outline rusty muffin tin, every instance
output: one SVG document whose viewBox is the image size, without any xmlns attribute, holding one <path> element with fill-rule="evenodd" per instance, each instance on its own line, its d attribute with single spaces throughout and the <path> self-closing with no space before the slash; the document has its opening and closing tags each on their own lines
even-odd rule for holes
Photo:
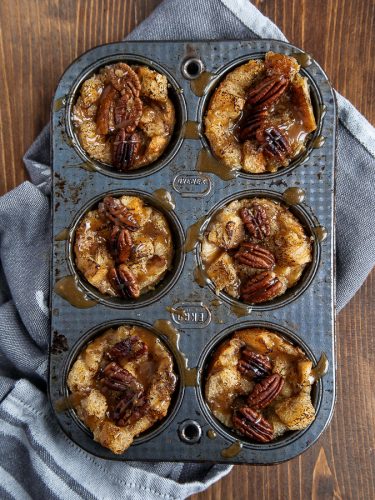
<svg viewBox="0 0 375 500">
<path fill-rule="evenodd" d="M 271 464 L 290 459 L 304 451 L 316 441 L 331 419 L 335 399 L 335 372 L 334 173 L 336 138 L 336 105 L 333 91 L 327 77 L 318 64 L 299 49 L 287 43 L 273 40 L 250 41 L 148 42 L 123 42 L 99 46 L 82 55 L 68 67 L 58 86 L 52 106 L 53 191 L 52 198 L 53 249 L 51 267 L 51 336 L 49 389 L 50 399 L 61 427 L 72 440 L 84 449 L 101 458 L 128 461 L 190 461 L 259 464 Z M 306 152 L 287 167 L 274 173 L 258 174 L 239 173 L 238 177 L 227 180 L 207 171 L 198 157 L 210 148 L 202 133 L 203 116 L 213 90 L 226 73 L 251 58 L 262 58 L 268 50 L 294 56 L 302 62 L 301 74 L 308 77 L 318 127 L 309 140 Z M 77 355 L 87 342 L 109 327 L 122 324 L 136 324 L 150 329 L 169 347 L 174 356 L 179 380 L 167 417 L 159 424 L 137 438 L 132 446 L 122 455 L 115 455 L 94 441 L 90 433 L 71 408 L 61 412 L 62 402 L 68 394 L 66 383 L 67 375 Z M 313 386 L 312 397 L 316 410 L 316 419 L 306 430 L 290 432 L 267 444 L 253 443 L 220 424 L 213 416 L 204 400 L 204 374 L 211 355 L 220 342 L 239 329 L 262 326 L 275 331 L 300 347 L 316 363 L 324 351 L 330 363 L 326 375 Z M 305 270 L 300 283 L 275 300 L 248 308 L 223 293 L 216 295 L 212 283 L 202 280 L 199 237 L 207 226 L 213 214 L 231 200 L 244 197 L 266 196 L 283 202 L 287 188 L 299 188 L 305 195 L 304 201 L 290 207 L 313 240 L 313 261 Z M 176 126 L 170 143 L 162 157 L 150 166 L 122 173 L 89 158 L 80 145 L 73 129 L 71 111 L 82 82 L 103 66 L 119 61 L 146 65 L 166 75 L 169 81 L 169 93 L 176 108 Z M 173 231 L 175 247 L 174 266 L 157 289 L 136 301 L 126 301 L 101 295 L 80 276 L 75 266 L 73 249 L 75 229 L 81 217 L 109 192 L 114 195 L 137 194 L 165 214 Z M 61 296 L 61 283 L 77 289 L 82 305 L 91 307 L 75 307 Z M 160 189 L 170 192 L 176 208 L 165 207 Z"/>
</svg>

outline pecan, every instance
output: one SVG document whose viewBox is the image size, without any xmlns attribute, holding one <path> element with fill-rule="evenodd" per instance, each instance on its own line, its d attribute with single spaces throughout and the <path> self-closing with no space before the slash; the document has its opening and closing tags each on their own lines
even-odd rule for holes
<svg viewBox="0 0 375 500">
<path fill-rule="evenodd" d="M 254 386 L 253 390 L 247 399 L 247 403 L 251 408 L 256 409 L 261 409 L 267 406 L 277 397 L 281 390 L 284 384 L 284 380 L 279 374 L 275 373 L 260 381 Z"/>
<path fill-rule="evenodd" d="M 115 225 L 112 230 L 109 240 L 109 244 L 110 250 L 115 259 L 117 264 L 124 263 L 128 261 L 133 247 L 132 236 L 128 229 L 121 229 L 119 226 Z"/>
<path fill-rule="evenodd" d="M 277 127 L 271 127 L 261 131 L 257 134 L 257 138 L 259 142 L 263 145 L 263 151 L 266 156 L 272 157 L 281 162 L 285 160 L 287 156 L 291 154 L 291 147 L 288 140 Z"/>
<path fill-rule="evenodd" d="M 118 63 L 110 68 L 108 73 L 110 82 L 117 91 L 122 93 L 124 91 L 130 91 L 134 96 L 139 97 L 141 89 L 141 84 L 138 76 L 135 72 L 130 66 L 125 63 Z"/>
<path fill-rule="evenodd" d="M 242 208 L 240 211 L 240 216 L 247 230 L 252 237 L 256 239 L 262 240 L 270 235 L 270 226 L 268 217 L 266 212 L 264 208 L 259 204 L 253 203 L 250 208 Z"/>
<path fill-rule="evenodd" d="M 272 370 L 272 366 L 270 358 L 267 356 L 256 353 L 246 347 L 242 350 L 241 357 L 238 363 L 237 367 L 240 372 L 244 375 L 251 375 L 251 378 L 262 378 L 269 375 Z"/>
<path fill-rule="evenodd" d="M 120 200 L 111 196 L 106 196 L 100 204 L 99 203 L 98 209 L 100 216 L 107 219 L 114 224 L 127 229 L 131 231 L 135 231 L 139 229 L 139 225 L 129 209 L 122 204 Z"/>
<path fill-rule="evenodd" d="M 268 76 L 253 87 L 249 91 L 247 95 L 246 104 L 249 105 L 249 104 L 257 108 L 266 109 L 270 107 L 284 92 L 289 84 L 289 80 L 281 75 L 275 75 L 273 76 Z"/>
<path fill-rule="evenodd" d="M 238 131 L 236 135 L 238 139 L 242 142 L 256 138 L 256 131 L 264 125 L 264 121 L 268 114 L 267 110 L 249 108 L 242 120 Z"/>
<path fill-rule="evenodd" d="M 250 438 L 263 443 L 271 441 L 273 437 L 273 426 L 258 412 L 248 407 L 241 407 L 236 413 L 233 418 L 234 427 L 242 434 Z"/>
<path fill-rule="evenodd" d="M 250 303 L 259 303 L 267 301 L 277 296 L 282 289 L 283 286 L 279 279 L 273 273 L 265 271 L 254 276 L 248 279 L 246 282 L 242 283 L 241 290 L 241 299 L 245 302 Z"/>
<path fill-rule="evenodd" d="M 126 171 L 132 166 L 141 146 L 141 141 L 140 136 L 137 132 L 131 133 L 126 133 L 125 129 L 121 128 L 117 133 L 114 139 L 112 146 L 112 163 L 118 170 L 122 171 Z"/>
<path fill-rule="evenodd" d="M 248 242 L 243 242 L 238 252 L 234 256 L 237 261 L 241 264 L 249 266 L 256 269 L 272 269 L 275 264 L 275 259 L 272 253 L 268 250 L 256 244 Z"/>
<path fill-rule="evenodd" d="M 143 390 L 135 392 L 130 390 L 128 390 L 123 393 L 121 398 L 109 415 L 112 420 L 119 426 L 124 426 L 130 419 L 134 421 L 138 420 L 145 414 L 147 410 L 149 405 L 144 394 Z"/>
<path fill-rule="evenodd" d="M 128 361 L 140 358 L 144 354 L 148 351 L 147 345 L 141 341 L 139 337 L 135 335 L 132 335 L 117 343 L 105 354 L 111 360 L 126 360 Z"/>
<path fill-rule="evenodd" d="M 123 297 L 138 298 L 140 294 L 140 289 L 136 279 L 129 267 L 124 264 L 120 264 L 117 269 L 112 267 L 108 272 L 108 278 L 111 284 L 116 291 Z"/>
<path fill-rule="evenodd" d="M 104 370 L 99 374 L 99 379 L 101 383 L 104 388 L 109 389 L 113 391 L 123 391 L 127 390 L 138 391 L 142 389 L 141 385 L 133 375 L 127 370 L 123 368 L 116 363 L 112 362 L 105 366 Z"/>
<path fill-rule="evenodd" d="M 116 102 L 114 106 L 114 119 L 115 125 L 117 129 L 123 129 L 128 134 L 132 134 L 135 130 L 139 122 L 142 115 L 143 104 L 140 98 L 135 96 L 130 92 L 125 92 Z"/>
<path fill-rule="evenodd" d="M 99 134 L 107 134 L 110 132 L 109 125 L 110 119 L 110 115 L 115 97 L 118 93 L 114 87 L 109 83 L 104 89 L 100 97 L 99 102 L 96 118 L 97 132 Z"/>
</svg>

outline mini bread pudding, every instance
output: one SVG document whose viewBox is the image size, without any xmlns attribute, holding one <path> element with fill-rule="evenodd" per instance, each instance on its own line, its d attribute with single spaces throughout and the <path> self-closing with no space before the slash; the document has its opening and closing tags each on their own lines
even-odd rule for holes
<svg viewBox="0 0 375 500">
<path fill-rule="evenodd" d="M 233 70 L 221 82 L 211 98 L 205 118 L 205 132 L 215 156 L 230 169 L 240 169 L 248 173 L 276 172 L 280 167 L 285 167 L 297 156 L 305 150 L 308 135 L 317 128 L 311 101 L 307 79 L 298 74 L 300 67 L 294 57 L 268 52 L 263 60 L 251 60 Z"/>
<path fill-rule="evenodd" d="M 99 203 L 98 208 L 90 211 L 83 217 L 76 230 L 74 249 L 76 265 L 79 271 L 91 285 L 98 289 L 103 294 L 125 298 L 137 299 L 143 294 L 154 289 L 163 278 L 171 265 L 174 252 L 171 231 L 165 216 L 155 208 L 147 204 L 139 197 L 125 195 L 118 198 L 107 196 Z"/>
<path fill-rule="evenodd" d="M 176 384 L 177 379 L 173 369 L 173 361 L 171 353 L 157 337 L 146 329 L 138 326 L 123 325 L 117 328 L 111 328 L 88 344 L 79 355 L 69 373 L 67 383 L 71 393 L 70 400 L 80 419 L 93 433 L 94 440 L 118 455 L 122 453 L 132 444 L 134 438 L 149 429 L 158 421 L 166 416 Z"/>
<path fill-rule="evenodd" d="M 252 328 L 238 331 L 230 339 L 223 342 L 215 351 L 208 369 L 205 387 L 205 398 L 211 411 L 218 420 L 226 426 L 233 429 L 241 435 L 261 443 L 266 443 L 282 435 L 288 431 L 306 429 L 315 419 L 315 410 L 311 401 L 311 386 L 315 379 L 312 370 L 312 363 L 301 349 L 293 345 L 277 334 L 265 329 Z"/>
<path fill-rule="evenodd" d="M 209 224 L 204 236 L 201 248 L 201 257 L 206 273 L 216 288 L 216 292 L 223 291 L 232 297 L 248 304 L 256 304 L 268 301 L 284 294 L 286 290 L 298 282 L 306 265 L 312 260 L 311 242 L 300 223 L 290 211 L 279 202 L 263 198 L 234 200 L 216 214 Z"/>
<path fill-rule="evenodd" d="M 129 66 L 122 61 L 105 67 L 84 82 L 81 87 L 79 96 L 73 110 L 73 123 L 81 145 L 90 157 L 111 166 L 120 171 L 135 169 L 151 164 L 161 156 L 170 141 L 175 123 L 175 109 L 168 95 L 168 82 L 167 77 L 145 66 Z"/>
</svg>

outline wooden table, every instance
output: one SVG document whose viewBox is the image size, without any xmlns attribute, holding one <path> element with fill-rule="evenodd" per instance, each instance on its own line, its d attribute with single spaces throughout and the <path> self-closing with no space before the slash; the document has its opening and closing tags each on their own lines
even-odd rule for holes
<svg viewBox="0 0 375 500">
<path fill-rule="evenodd" d="M 158 5 L 159 0 L 0 0 L 1 33 L 0 44 L 2 95 L 0 101 L 0 142 L 1 160 L 0 193 L 7 192 L 27 178 L 22 161 L 22 156 L 37 134 L 48 121 L 52 96 L 60 75 L 68 64 L 82 52 L 98 44 L 120 40 Z M 317 444 L 301 456 L 285 464 L 269 467 L 236 466 L 230 475 L 194 499 L 247 499 L 320 499 L 337 498 L 370 499 L 375 497 L 374 461 L 375 455 L 375 399 L 372 380 L 373 356 L 375 349 L 375 314 L 373 304 L 375 296 L 375 273 L 374 271 L 352 301 L 338 316 L 337 328 L 338 372 L 336 411 L 331 425 Z M 375 96 L 374 34 L 375 0 L 255 0 L 256 6 L 279 25 L 291 42 L 303 48 L 314 56 L 326 70 L 336 88 L 354 103 L 370 122 L 375 123 Z"/>
</svg>

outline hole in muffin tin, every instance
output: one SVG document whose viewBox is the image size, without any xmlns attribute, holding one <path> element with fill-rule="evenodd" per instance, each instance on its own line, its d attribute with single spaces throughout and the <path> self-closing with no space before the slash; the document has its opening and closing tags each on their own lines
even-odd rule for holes
<svg viewBox="0 0 375 500">
<path fill-rule="evenodd" d="M 153 61 L 141 56 L 130 54 L 105 57 L 89 67 L 76 80 L 67 99 L 66 114 L 67 133 L 75 149 L 84 162 L 93 167 L 96 171 L 109 176 L 121 179 L 134 179 L 147 176 L 159 170 L 168 164 L 174 157 L 177 153 L 183 141 L 182 125 L 186 122 L 187 112 L 186 103 L 179 84 L 167 70 Z M 93 158 L 84 150 L 75 131 L 72 117 L 74 104 L 77 100 L 83 82 L 92 76 L 105 66 L 118 62 L 124 62 L 130 65 L 137 65 L 146 66 L 166 76 L 168 80 L 168 95 L 174 105 L 175 111 L 175 124 L 171 139 L 165 150 L 159 158 L 150 164 L 146 166 L 124 172 L 120 172 L 114 167 Z"/>
<path fill-rule="evenodd" d="M 180 424 L 178 430 L 180 440 L 188 444 L 194 444 L 200 441 L 202 434 L 202 430 L 200 424 L 194 420 L 186 420 Z"/>
<path fill-rule="evenodd" d="M 300 68 L 299 72 L 302 76 L 307 78 L 309 85 L 311 101 L 317 125 L 317 129 L 308 135 L 305 150 L 293 159 L 287 167 L 280 167 L 276 172 L 252 173 L 248 173 L 240 170 L 239 176 L 248 179 L 262 180 L 269 179 L 282 175 L 286 175 L 298 166 L 303 164 L 308 160 L 312 150 L 314 141 L 321 133 L 325 111 L 323 100 L 319 88 L 312 77 L 304 68 Z M 200 101 L 198 113 L 198 122 L 201 123 L 202 131 L 200 135 L 202 144 L 204 148 L 210 151 L 214 157 L 210 144 L 204 133 L 204 119 L 212 96 L 219 85 L 228 74 L 239 66 L 253 59 L 264 59 L 266 53 L 262 52 L 241 57 L 224 66 L 214 77 L 210 83 L 206 92 Z"/>
<path fill-rule="evenodd" d="M 229 428 L 222 423 L 214 416 L 205 399 L 205 388 L 206 376 L 209 364 L 215 351 L 223 342 L 227 340 L 237 331 L 252 328 L 265 328 L 277 334 L 294 345 L 302 349 L 308 358 L 316 365 L 317 360 L 310 348 L 299 336 L 287 328 L 271 323 L 260 321 L 245 321 L 227 328 L 216 335 L 206 346 L 198 362 L 197 377 L 197 397 L 201 410 L 209 422 L 216 431 L 225 438 L 231 441 L 240 441 L 245 447 L 259 450 L 266 449 L 268 450 L 286 446 L 297 440 L 317 421 L 322 399 L 323 391 L 323 380 L 319 379 L 312 387 L 311 394 L 311 400 L 316 412 L 315 420 L 306 428 L 300 431 L 289 431 L 269 443 L 260 443 L 251 440 Z"/>
<path fill-rule="evenodd" d="M 189 58 L 182 63 L 181 70 L 182 74 L 186 79 L 191 80 L 198 78 L 200 75 L 204 70 L 204 65 L 202 61 L 200 59 L 196 58 Z"/>
<path fill-rule="evenodd" d="M 150 305 L 158 300 L 171 290 L 177 281 L 182 271 L 185 260 L 185 254 L 182 250 L 184 238 L 184 233 L 181 225 L 175 213 L 167 210 L 162 206 L 158 200 L 151 195 L 142 191 L 134 190 L 117 190 L 103 193 L 91 200 L 79 211 L 69 229 L 68 250 L 67 261 L 70 272 L 77 277 L 79 286 L 85 291 L 90 299 L 95 299 L 101 304 L 111 307 L 121 309 L 133 309 Z M 103 294 L 86 280 L 76 266 L 74 247 L 76 229 L 84 216 L 89 211 L 97 208 L 98 204 L 104 197 L 108 196 L 119 197 L 125 195 L 132 196 L 136 196 L 140 198 L 163 214 L 167 221 L 171 232 L 174 252 L 171 269 L 167 271 L 164 277 L 155 287 L 155 289 L 143 294 L 137 299 L 127 299 Z"/>
<path fill-rule="evenodd" d="M 68 375 L 73 365 L 81 351 L 93 340 L 105 332 L 106 330 L 124 325 L 131 326 L 138 326 L 146 329 L 152 334 L 156 336 L 167 348 L 173 357 L 174 367 L 174 372 L 177 376 L 177 380 L 176 387 L 171 399 L 167 414 L 163 419 L 157 422 L 150 428 L 134 439 L 132 446 L 143 443 L 154 438 L 166 429 L 170 424 L 176 415 L 183 399 L 184 387 L 181 382 L 183 368 L 178 354 L 167 338 L 163 337 L 150 325 L 144 322 L 132 319 L 115 320 L 98 325 L 82 335 L 79 341 L 74 345 L 66 362 L 62 373 L 60 393 L 65 397 L 69 396 L 70 392 L 67 386 L 67 381 Z M 92 432 L 79 418 L 74 408 L 67 411 L 74 422 L 84 432 L 92 437 Z"/>
<path fill-rule="evenodd" d="M 291 206 L 287 205 L 283 199 L 282 194 L 269 190 L 252 190 L 250 191 L 242 191 L 232 195 L 222 201 L 209 212 L 205 226 L 204 232 L 218 212 L 231 202 L 236 200 L 258 198 L 266 198 L 280 202 L 284 206 L 298 219 L 306 233 L 307 236 L 311 238 L 312 250 L 312 261 L 305 267 L 297 284 L 286 290 L 284 294 L 269 301 L 259 304 L 248 304 L 238 299 L 235 299 L 225 292 L 221 291 L 217 293 L 214 283 L 207 277 L 207 286 L 221 299 L 231 305 L 247 306 L 255 311 L 265 311 L 278 308 L 286 305 L 297 299 L 301 294 L 305 292 L 313 280 L 317 271 L 320 260 L 320 245 L 314 232 L 314 228 L 319 226 L 318 221 L 313 218 L 301 204 Z M 196 256 L 199 267 L 203 269 L 203 264 L 201 254 L 202 248 L 202 244 L 200 241 L 196 248 Z"/>
</svg>

